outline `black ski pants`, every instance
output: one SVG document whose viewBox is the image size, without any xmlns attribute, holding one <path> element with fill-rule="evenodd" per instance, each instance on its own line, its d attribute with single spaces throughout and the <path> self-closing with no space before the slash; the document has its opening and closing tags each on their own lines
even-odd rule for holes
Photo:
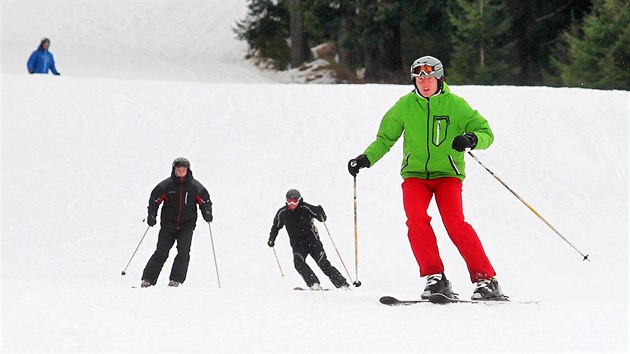
<svg viewBox="0 0 630 354">
<path fill-rule="evenodd" d="M 174 260 L 169 280 L 173 280 L 182 283 L 185 281 L 190 258 L 190 252 L 193 233 L 195 226 L 185 226 L 177 230 L 170 229 L 163 227 L 160 230 L 158 237 L 157 247 L 154 253 L 149 260 L 143 272 L 142 280 L 149 280 L 153 286 L 156 283 L 164 264 L 168 257 L 171 249 L 177 240 L 177 255 Z"/>
<path fill-rule="evenodd" d="M 303 240 L 296 242 L 291 242 L 294 258 L 294 264 L 295 268 L 309 287 L 316 283 L 320 283 L 318 278 L 306 262 L 306 258 L 309 254 L 314 259 L 319 267 L 323 272 L 331 281 L 335 287 L 348 286 L 346 280 L 341 274 L 328 260 L 321 241 L 316 236 L 312 235 Z"/>
</svg>

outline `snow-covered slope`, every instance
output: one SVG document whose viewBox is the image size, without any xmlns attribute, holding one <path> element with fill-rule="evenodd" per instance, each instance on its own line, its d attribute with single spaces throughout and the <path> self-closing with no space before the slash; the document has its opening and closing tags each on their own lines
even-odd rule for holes
<svg viewBox="0 0 630 354">
<path fill-rule="evenodd" d="M 51 39 L 51 51 L 55 56 L 58 70 L 65 76 L 110 77 L 130 79 L 202 81 L 209 82 L 267 82 L 271 80 L 242 59 L 247 44 L 236 40 L 233 30 L 236 20 L 244 18 L 246 11 L 246 0 L 231 1 L 170 1 L 148 2 L 68 1 L 28 1 L 2 2 L 2 29 L 3 63 L 2 73 L 25 73 L 27 56 L 37 47 L 41 38 L 46 37 Z"/>
<path fill-rule="evenodd" d="M 137 76 L 135 57 L 148 58 L 121 44 L 116 73 L 99 70 L 93 74 L 77 61 L 76 76 L 70 58 L 82 54 L 74 42 L 59 65 L 63 77 L 23 75 L 4 57 L 2 91 L 2 352 L 585 352 L 627 352 L 628 346 L 628 129 L 630 98 L 628 92 L 569 89 L 501 87 L 452 87 L 490 121 L 497 139 L 491 149 L 474 153 L 592 260 L 587 263 L 474 161 L 469 159 L 463 199 L 467 218 L 479 234 L 499 276 L 504 292 L 516 300 L 540 300 L 540 305 L 422 305 L 393 309 L 379 304 L 379 296 L 417 297 L 423 285 L 406 239 L 398 170 L 402 156 L 400 143 L 372 169 L 362 170 L 358 178 L 359 226 L 359 277 L 364 286 L 348 292 L 295 292 L 290 289 L 303 283 L 293 268 L 286 232 L 281 231 L 276 248 L 285 276 L 281 277 L 272 251 L 265 245 L 273 216 L 288 188 L 299 188 L 307 201 L 325 206 L 331 235 L 354 279 L 352 182 L 345 165 L 372 141 L 382 115 L 410 87 L 389 85 L 341 86 L 280 85 L 266 82 L 263 76 L 234 74 L 233 66 L 248 68 L 241 60 L 222 61 L 218 50 L 209 61 L 218 70 L 216 82 L 203 72 L 154 80 L 152 70 Z M 214 203 L 215 218 L 212 229 L 222 287 L 218 290 L 208 225 L 200 221 L 194 236 L 188 281 L 178 289 L 166 287 L 173 251 L 156 288 L 132 290 L 156 244 L 157 228 L 150 229 L 124 276 L 120 275 L 147 226 L 142 223 L 150 190 L 169 173 L 173 157 L 189 156 L 195 176 L 208 187 Z M 95 19 L 95 28 L 133 21 L 152 24 L 155 12 L 174 22 L 196 18 L 170 3 L 137 3 L 138 11 L 106 10 L 120 13 Z M 435 205 L 430 208 L 449 278 L 463 298 L 473 291 L 464 264 L 441 225 Z M 76 10 L 55 15 L 60 28 L 69 28 L 93 13 L 77 5 Z M 13 48 L 5 33 L 16 33 L 18 11 L 7 17 L 7 5 L 3 4 L 3 48 Z M 130 25 L 127 32 L 104 31 L 99 40 L 121 43 L 139 34 Z M 345 273 L 323 225 L 317 224 L 331 262 Z M 224 6 L 233 20 L 245 11 L 243 3 L 208 3 L 203 7 Z M 158 38 L 166 38 L 178 26 L 161 23 L 152 28 Z M 193 47 L 172 39 L 168 56 Z M 169 63 L 191 69 L 187 60 L 178 57 Z M 226 49 L 239 45 L 225 39 Z M 318 270 L 325 286 L 332 286 Z"/>
</svg>

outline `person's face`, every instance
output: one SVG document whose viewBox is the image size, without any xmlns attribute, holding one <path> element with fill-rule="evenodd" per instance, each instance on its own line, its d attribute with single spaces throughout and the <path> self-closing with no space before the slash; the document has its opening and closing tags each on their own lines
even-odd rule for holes
<svg viewBox="0 0 630 354">
<path fill-rule="evenodd" d="M 296 209 L 299 203 L 299 199 L 287 199 L 287 206 L 289 210 L 293 210 Z"/>
<path fill-rule="evenodd" d="M 50 43 L 49 42 L 45 42 L 42 44 L 42 48 L 46 50 L 48 50 L 50 46 Z"/>
<path fill-rule="evenodd" d="M 188 168 L 186 167 L 178 166 L 176 167 L 175 168 L 175 173 L 177 177 L 182 178 L 186 176 L 188 171 Z"/>
<path fill-rule="evenodd" d="M 426 98 L 432 96 L 437 92 L 438 88 L 438 81 L 435 77 L 429 76 L 420 76 L 415 78 L 416 82 L 416 86 L 418 87 L 419 92 L 422 96 Z"/>
</svg>

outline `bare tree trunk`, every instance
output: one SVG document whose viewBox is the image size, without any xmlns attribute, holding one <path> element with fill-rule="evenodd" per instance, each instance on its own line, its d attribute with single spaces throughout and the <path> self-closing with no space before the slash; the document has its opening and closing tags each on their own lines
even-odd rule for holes
<svg viewBox="0 0 630 354">
<path fill-rule="evenodd" d="M 483 38 L 482 36 L 482 41 L 480 45 L 480 67 L 483 68 L 485 67 L 485 56 L 484 47 Z M 483 21 L 484 12 L 483 14 L 484 5 L 484 1 L 486 0 L 481 0 L 480 3 L 480 16 Z M 484 31 L 484 29 L 481 30 Z"/>
<path fill-rule="evenodd" d="M 376 80 L 379 76 L 378 59 L 377 61 L 378 54 L 378 50 L 374 48 L 364 48 L 364 53 L 365 79 L 369 81 Z"/>
<path fill-rule="evenodd" d="M 397 21 L 395 24 L 394 22 L 390 28 L 392 34 L 392 38 L 386 42 L 384 47 L 382 51 L 382 67 L 387 71 L 393 73 L 401 72 L 404 66 L 402 62 L 402 43 L 400 25 Z"/>
<path fill-rule="evenodd" d="M 310 55 L 310 48 L 309 50 L 306 36 L 303 30 L 304 26 L 302 10 L 302 0 L 289 0 L 290 24 L 290 31 L 291 49 L 290 53 L 291 59 L 291 65 L 293 68 L 297 67 L 309 59 Z"/>
<path fill-rule="evenodd" d="M 350 51 L 346 47 L 348 43 L 347 43 L 349 39 L 347 33 L 349 33 L 349 26 L 348 19 L 346 18 L 344 13 L 342 13 L 342 17 L 340 22 L 339 37 L 340 38 L 338 48 L 339 57 L 339 61 L 340 65 L 347 68 L 351 68 L 351 55 Z"/>
</svg>

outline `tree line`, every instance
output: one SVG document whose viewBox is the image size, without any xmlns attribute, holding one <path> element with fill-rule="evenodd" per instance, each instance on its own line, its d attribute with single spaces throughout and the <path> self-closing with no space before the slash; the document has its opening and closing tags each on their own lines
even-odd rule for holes
<svg viewBox="0 0 630 354">
<path fill-rule="evenodd" d="M 409 66 L 418 56 L 429 55 L 437 57 L 445 64 L 447 81 L 452 84 L 573 86 L 606 89 L 630 90 L 630 0 L 403 0 L 248 0 L 248 14 L 234 25 L 238 38 L 247 42 L 249 50 L 247 56 L 277 70 L 297 67 L 312 58 L 310 48 L 322 43 L 331 43 L 336 50 L 335 67 L 340 81 L 357 82 L 401 83 L 407 81 Z"/>
</svg>

